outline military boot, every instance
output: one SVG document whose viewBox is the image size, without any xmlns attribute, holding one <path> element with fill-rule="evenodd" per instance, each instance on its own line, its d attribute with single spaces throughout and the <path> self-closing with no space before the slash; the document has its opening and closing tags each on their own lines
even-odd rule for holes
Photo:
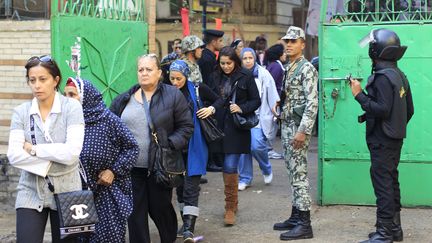
<svg viewBox="0 0 432 243">
<path fill-rule="evenodd" d="M 376 232 L 374 232 L 368 240 L 360 242 L 361 243 L 393 243 L 392 224 L 393 224 L 392 219 L 382 219 L 378 218 L 377 221 L 376 228 Z"/>
<path fill-rule="evenodd" d="M 310 217 L 310 211 L 300 211 L 299 209 L 299 217 L 297 223 L 297 225 L 289 231 L 281 234 L 280 236 L 280 240 L 291 240 L 304 239 L 308 239 L 313 238 L 313 234 Z"/>
<path fill-rule="evenodd" d="M 276 230 L 290 230 L 296 226 L 299 218 L 299 210 L 294 206 L 292 206 L 292 210 L 291 215 L 288 219 L 283 222 L 277 223 L 274 224 L 273 229 Z"/>
<path fill-rule="evenodd" d="M 400 212 L 396 212 L 393 218 L 392 225 L 392 226 L 393 241 L 399 242 L 403 241 L 403 231 L 401 225 Z M 375 232 L 370 232 L 372 233 L 369 233 L 368 237 L 371 238 Z M 377 224 L 374 225 L 377 226 Z"/>
<path fill-rule="evenodd" d="M 193 243 L 195 242 L 193 238 L 194 238 L 194 230 L 195 222 L 197 217 L 194 215 L 184 215 L 184 228 L 183 237 L 184 243 Z"/>
</svg>

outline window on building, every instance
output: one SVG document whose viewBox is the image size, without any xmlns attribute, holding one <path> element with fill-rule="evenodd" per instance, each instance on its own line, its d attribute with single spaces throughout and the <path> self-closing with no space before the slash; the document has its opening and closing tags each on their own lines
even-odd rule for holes
<svg viewBox="0 0 432 243">
<path fill-rule="evenodd" d="M 43 19 L 49 19 L 49 10 L 50 0 L 0 0 L 0 18 L 7 19 L 20 20 Z"/>
<path fill-rule="evenodd" d="M 265 6 L 265 1 L 259 0 L 245 0 L 244 3 L 244 13 L 247 15 L 263 15 L 264 13 Z"/>
</svg>

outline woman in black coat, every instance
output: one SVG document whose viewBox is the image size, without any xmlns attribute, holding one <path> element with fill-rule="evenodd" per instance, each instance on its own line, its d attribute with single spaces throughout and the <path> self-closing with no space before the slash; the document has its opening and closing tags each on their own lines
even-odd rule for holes
<svg viewBox="0 0 432 243">
<path fill-rule="evenodd" d="M 235 215 L 237 210 L 238 200 L 238 180 L 237 167 L 242 154 L 246 154 L 250 153 L 251 141 L 251 135 L 250 130 L 244 130 L 235 126 L 233 119 L 233 113 L 248 114 L 253 113 L 261 104 L 259 93 L 253 76 L 251 72 L 241 67 L 241 61 L 236 54 L 234 49 L 230 47 L 223 47 L 219 54 L 217 70 L 210 76 L 209 84 L 222 98 L 224 102 L 224 109 L 218 109 L 215 113 L 219 128 L 223 129 L 225 136 L 221 142 L 211 145 L 211 150 L 215 152 L 220 152 L 225 154 L 223 170 L 223 174 L 225 189 L 225 210 L 224 221 L 226 225 L 233 225 L 235 222 Z M 235 103 L 231 102 L 232 96 L 235 91 L 236 99 Z"/>
<path fill-rule="evenodd" d="M 177 228 L 177 218 L 172 203 L 172 188 L 168 188 L 157 183 L 154 174 L 154 162 L 156 147 L 151 135 L 148 122 L 150 117 L 157 133 L 159 144 L 163 147 L 179 150 L 187 148 L 188 142 L 193 132 L 194 125 L 187 101 L 182 93 L 175 87 L 160 82 L 162 73 L 159 60 L 155 54 L 148 54 L 138 58 L 137 69 L 138 84 L 126 92 L 117 96 L 111 105 L 111 111 L 120 117 L 131 131 L 138 143 L 140 152 L 137 161 L 131 172 L 133 200 L 133 211 L 128 221 L 129 235 L 130 242 L 151 243 L 147 216 L 150 216 L 158 229 L 161 243 L 171 243 L 176 240 Z M 143 105 L 149 107 L 149 118 L 146 113 Z"/>
</svg>

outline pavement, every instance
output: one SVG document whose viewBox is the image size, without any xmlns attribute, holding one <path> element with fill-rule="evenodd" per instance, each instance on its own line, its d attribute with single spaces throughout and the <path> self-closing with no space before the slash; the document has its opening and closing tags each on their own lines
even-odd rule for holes
<svg viewBox="0 0 432 243">
<path fill-rule="evenodd" d="M 291 206 L 291 193 L 288 183 L 288 178 L 283 160 L 272 160 L 274 179 L 270 185 L 265 185 L 257 164 L 254 162 L 254 180 L 251 186 L 244 191 L 239 192 L 239 208 L 236 225 L 226 228 L 223 223 L 224 203 L 223 182 L 221 173 L 208 173 L 206 177 L 210 183 L 202 185 L 200 197 L 200 216 L 197 220 L 195 231 L 196 235 L 204 235 L 203 243 L 267 243 L 280 242 L 279 237 L 280 232 L 272 229 L 274 223 L 282 221 L 289 217 Z M 313 138 L 310 148 L 309 159 L 309 172 L 313 205 L 311 214 L 314 239 L 294 241 L 300 243 L 345 243 L 358 242 L 366 239 L 368 233 L 374 230 L 375 216 L 375 207 L 341 205 L 329 206 L 317 206 L 317 139 Z M 405 243 L 432 243 L 432 208 L 403 208 L 401 214 Z M 13 210 L 3 210 L 0 214 L 0 243 L 15 242 L 15 215 Z M 151 237 L 153 243 L 159 242 L 158 232 L 151 222 Z M 48 226 L 44 242 L 50 242 L 50 230 Z M 275 147 L 277 151 L 281 151 L 280 143 L 276 143 Z M 179 238 L 176 243 L 182 242 Z"/>
</svg>

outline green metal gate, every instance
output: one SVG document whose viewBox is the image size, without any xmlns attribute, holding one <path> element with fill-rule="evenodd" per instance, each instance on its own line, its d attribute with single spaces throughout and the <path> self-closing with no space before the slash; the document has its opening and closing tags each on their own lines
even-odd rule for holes
<svg viewBox="0 0 432 243">
<path fill-rule="evenodd" d="M 148 26 L 145 20 L 145 4 L 143 0 L 53 0 L 51 4 L 51 17 L 52 49 L 53 57 L 58 61 L 64 78 L 76 75 L 69 66 L 71 59 L 71 47 L 80 45 L 80 76 L 91 81 L 102 93 L 107 106 L 116 95 L 124 91 L 136 82 L 136 60 L 138 56 L 148 52 Z"/>
<path fill-rule="evenodd" d="M 320 82 L 319 171 L 319 199 L 321 204 L 376 204 L 369 173 L 370 161 L 369 153 L 365 141 L 365 124 L 357 123 L 357 116 L 363 113 L 359 105 L 354 99 L 345 77 L 351 73 L 353 77 L 362 78 L 363 88 L 371 71 L 371 62 L 368 56 L 368 47 L 361 48 L 357 42 L 373 29 L 386 28 L 394 30 L 400 37 L 402 44 L 409 46 L 404 56 L 397 64 L 406 74 L 410 82 L 414 99 L 415 113 L 408 126 L 407 138 L 404 143 L 399 170 L 403 206 L 432 206 L 432 149 L 431 142 L 432 128 L 430 121 L 432 117 L 432 109 L 430 95 L 432 88 L 432 76 L 431 72 L 432 52 L 430 45 L 432 37 L 432 24 L 431 1 L 389 0 L 384 1 L 348 0 L 341 1 L 333 0 L 324 0 L 322 4 L 320 30 L 320 67 L 319 72 Z"/>
</svg>

